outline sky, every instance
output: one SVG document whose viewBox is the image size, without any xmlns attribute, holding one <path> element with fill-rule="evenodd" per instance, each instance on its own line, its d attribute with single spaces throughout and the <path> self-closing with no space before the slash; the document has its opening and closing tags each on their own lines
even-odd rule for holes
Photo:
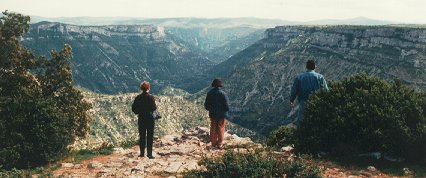
<svg viewBox="0 0 426 178">
<path fill-rule="evenodd" d="M 408 23 L 419 23 L 426 24 L 426 0 L 0 0 L 0 10 L 3 11 L 7 10 L 22 13 L 26 15 L 30 15 L 46 17 L 72 17 L 81 16 L 104 17 L 130 17 L 153 18 L 184 17 L 216 18 L 229 17 L 253 17 L 262 18 L 279 19 L 302 22 L 306 21 L 324 19 L 345 19 L 359 17 L 365 17 L 380 20 Z"/>
</svg>

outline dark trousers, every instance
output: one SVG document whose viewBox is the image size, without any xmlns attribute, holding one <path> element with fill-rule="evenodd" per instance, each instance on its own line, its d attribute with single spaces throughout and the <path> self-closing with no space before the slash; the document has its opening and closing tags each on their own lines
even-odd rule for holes
<svg viewBox="0 0 426 178">
<path fill-rule="evenodd" d="M 138 120 L 138 128 L 140 140 L 139 141 L 140 151 L 140 155 L 144 155 L 145 151 L 145 144 L 147 147 L 147 154 L 148 156 L 152 156 L 153 139 L 154 133 L 154 119 L 147 119 L 139 117 Z"/>
</svg>

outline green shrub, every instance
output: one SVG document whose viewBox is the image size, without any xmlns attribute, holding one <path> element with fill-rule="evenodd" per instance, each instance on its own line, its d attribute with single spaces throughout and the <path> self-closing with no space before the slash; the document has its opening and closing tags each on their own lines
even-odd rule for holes
<svg viewBox="0 0 426 178">
<path fill-rule="evenodd" d="M 278 147 L 278 148 L 290 145 L 295 144 L 295 134 L 296 128 L 294 127 L 286 126 L 282 126 L 272 132 L 270 136 L 267 140 L 267 145 L 270 146 L 274 147 Z"/>
<path fill-rule="evenodd" d="M 5 168 L 9 168 L 13 165 L 42 164 L 55 160 L 62 156 L 66 152 L 66 147 L 70 141 L 71 138 L 67 135 L 66 124 L 67 120 L 62 113 L 55 108 L 53 100 L 38 99 L 30 97 L 16 99 L 6 98 L 2 98 L 0 102 L 0 108 L 3 108 L 0 112 L 2 119 L 0 127 L 2 141 L 0 149 L 0 163 L 2 163 Z M 13 117 L 8 116 L 9 113 L 14 113 Z"/>
<path fill-rule="evenodd" d="M 97 151 L 95 150 L 85 149 L 83 149 L 76 152 L 71 153 L 73 162 L 78 163 L 80 163 L 85 160 L 91 159 L 98 155 Z"/>
<path fill-rule="evenodd" d="M 51 169 L 46 169 L 42 167 L 38 167 L 34 169 L 22 170 L 21 170 L 14 168 L 10 170 L 5 170 L 0 168 L 0 178 L 15 178 L 32 177 L 45 178 L 49 178 L 54 177 Z M 60 164 L 59 165 L 60 167 Z"/>
<path fill-rule="evenodd" d="M 98 154 L 105 155 L 109 155 L 113 153 L 114 151 L 113 146 L 107 146 L 109 147 L 102 148 L 97 151 Z"/>
<path fill-rule="evenodd" d="M 335 83 L 330 83 L 330 92 L 322 90 L 312 95 L 309 100 L 306 108 L 304 118 L 296 134 L 297 139 L 296 146 L 299 150 L 311 152 L 316 152 L 323 151 L 335 154 L 354 154 L 378 151 L 389 155 L 403 157 L 415 160 L 425 160 L 426 156 L 426 98 L 424 94 L 402 85 L 397 81 L 393 84 L 375 77 L 370 77 L 365 74 L 359 74 Z"/>
<path fill-rule="evenodd" d="M 311 165 L 304 160 L 300 158 L 294 161 L 288 162 L 287 162 L 284 168 L 284 171 L 286 175 L 286 177 L 293 178 L 293 177 L 304 178 L 319 178 L 321 173 L 321 171 L 318 167 L 314 166 Z"/>
<path fill-rule="evenodd" d="M 76 163 L 80 163 L 85 160 L 91 159 L 99 155 L 109 155 L 113 153 L 114 151 L 113 146 L 107 145 L 109 146 L 102 147 L 98 149 L 94 150 L 90 149 L 82 149 L 75 152 L 72 152 L 71 156 L 73 161 Z"/>
<path fill-rule="evenodd" d="M 3 178 L 19 178 L 24 177 L 24 172 L 20 170 L 17 169 L 5 170 L 0 169 L 0 177 Z"/>
<path fill-rule="evenodd" d="M 132 137 L 132 138 L 127 139 L 124 141 L 120 143 L 120 146 L 123 148 L 130 148 L 134 146 L 139 144 L 139 139 L 135 138 Z"/>
<path fill-rule="evenodd" d="M 3 12 L 4 16 L 0 17 L 0 123 L 0 167 L 5 169 L 18 168 L 27 168 L 42 165 L 62 158 L 67 152 L 67 146 L 74 141 L 76 137 L 84 136 L 88 129 L 89 116 L 86 112 L 91 106 L 84 101 L 81 93 L 72 86 L 72 77 L 70 61 L 72 57 L 71 47 L 67 45 L 59 52 L 51 51 L 51 60 L 43 57 L 37 58 L 27 49 L 19 43 L 18 38 L 29 29 L 29 17 L 13 13 Z"/>
<path fill-rule="evenodd" d="M 240 177 L 283 177 L 285 174 L 288 177 L 320 177 L 321 172 L 316 166 L 308 165 L 305 161 L 298 159 L 292 162 L 286 160 L 286 159 L 275 156 L 270 153 L 257 151 L 254 153 L 238 153 L 231 151 L 227 151 L 222 157 L 215 159 L 204 158 L 199 164 L 206 167 L 206 170 L 196 170 L 190 171 L 184 174 L 184 177 L 227 177 L 231 178 Z"/>
</svg>

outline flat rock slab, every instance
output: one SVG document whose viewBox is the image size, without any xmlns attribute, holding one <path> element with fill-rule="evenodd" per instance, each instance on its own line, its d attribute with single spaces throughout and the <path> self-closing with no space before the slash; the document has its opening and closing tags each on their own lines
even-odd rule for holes
<svg viewBox="0 0 426 178">
<path fill-rule="evenodd" d="M 164 168 L 164 172 L 167 173 L 173 174 L 174 173 L 178 173 L 179 169 L 183 164 L 184 163 L 180 161 L 178 162 L 171 162 L 165 170 Z"/>
<path fill-rule="evenodd" d="M 61 168 L 74 168 L 74 164 L 72 163 L 61 163 Z"/>
</svg>

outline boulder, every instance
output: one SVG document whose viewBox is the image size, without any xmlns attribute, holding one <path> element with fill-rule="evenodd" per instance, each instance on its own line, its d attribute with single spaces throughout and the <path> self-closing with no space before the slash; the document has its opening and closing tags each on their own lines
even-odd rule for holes
<svg viewBox="0 0 426 178">
<path fill-rule="evenodd" d="M 199 168 L 199 166 L 197 162 L 198 161 L 191 161 L 186 163 L 180 168 L 183 168 L 185 172 L 186 171 L 194 170 Z"/>
<path fill-rule="evenodd" d="M 87 166 L 87 168 L 92 168 L 90 169 L 99 168 L 103 166 L 100 162 L 96 161 L 94 161 L 90 162 Z"/>
<path fill-rule="evenodd" d="M 103 167 L 116 168 L 121 168 L 123 165 L 123 163 L 119 162 L 111 162 L 107 164 Z"/>
<path fill-rule="evenodd" d="M 368 166 L 367 169 L 368 170 L 373 172 L 377 170 L 376 169 L 374 166 Z"/>
<path fill-rule="evenodd" d="M 177 162 L 171 162 L 165 170 L 164 168 L 164 172 L 167 173 L 173 174 L 178 172 L 180 167 L 183 165 L 183 162 L 179 161 Z"/>
<path fill-rule="evenodd" d="M 79 169 L 84 167 L 83 164 L 75 164 L 74 167 L 74 169 Z"/>
<path fill-rule="evenodd" d="M 281 150 L 283 152 L 289 152 L 293 150 L 294 148 L 291 146 L 285 146 L 287 147 L 282 147 Z"/>
<path fill-rule="evenodd" d="M 139 173 L 143 173 L 145 169 L 144 164 L 142 163 L 138 163 L 135 167 L 131 168 L 131 174 Z"/>
<path fill-rule="evenodd" d="M 72 163 L 61 163 L 61 167 L 64 168 L 74 168 L 74 164 Z"/>
</svg>

